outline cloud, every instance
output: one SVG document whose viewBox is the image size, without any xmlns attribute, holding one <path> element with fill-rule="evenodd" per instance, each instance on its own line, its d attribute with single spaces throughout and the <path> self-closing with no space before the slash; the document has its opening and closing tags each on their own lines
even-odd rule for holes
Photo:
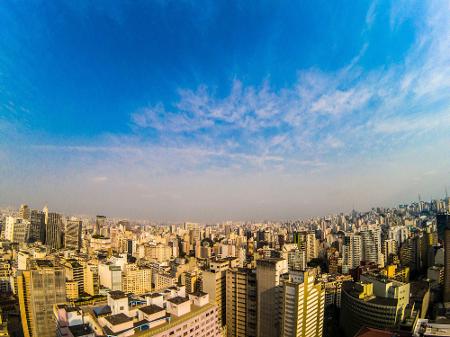
<svg viewBox="0 0 450 337">
<path fill-rule="evenodd" d="M 128 136 L 114 135 L 101 139 L 94 145 L 36 145 L 47 151 L 79 152 L 86 156 L 109 158 L 112 163 L 116 158 L 140 166 L 145 166 L 153 172 L 203 171 L 208 169 L 259 170 L 292 170 L 298 165 L 310 170 L 328 167 L 339 156 L 352 159 L 370 152 L 372 156 L 382 155 L 389 151 L 396 152 L 405 140 L 419 142 L 436 130 L 444 130 L 449 125 L 450 87 L 450 5 L 440 2 L 431 2 L 423 14 L 423 22 L 419 25 L 415 42 L 402 62 L 364 72 L 360 64 L 369 47 L 369 40 L 364 41 L 358 53 L 343 68 L 328 72 L 315 68 L 299 70 L 296 81 L 282 87 L 276 86 L 268 79 L 258 84 L 247 84 L 244 80 L 233 79 L 225 93 L 205 84 L 193 88 L 179 88 L 177 99 L 171 102 L 154 102 L 131 113 L 130 118 L 134 133 Z M 400 25 L 408 14 L 401 11 L 405 3 L 394 5 L 391 14 L 392 25 Z M 373 1 L 366 14 L 366 29 L 373 24 L 379 5 Z"/>
<path fill-rule="evenodd" d="M 366 26 L 370 29 L 372 26 L 374 22 L 376 15 L 376 10 L 378 3 L 377 1 L 372 1 L 366 15 Z"/>
<path fill-rule="evenodd" d="M 426 133 L 437 130 L 450 130 L 450 108 L 444 111 L 444 113 L 436 114 L 432 116 L 408 116 L 401 118 L 393 118 L 379 122 L 374 125 L 374 131 L 378 133 L 392 134 L 397 133 L 414 133 L 418 135 L 422 133 Z"/>
</svg>

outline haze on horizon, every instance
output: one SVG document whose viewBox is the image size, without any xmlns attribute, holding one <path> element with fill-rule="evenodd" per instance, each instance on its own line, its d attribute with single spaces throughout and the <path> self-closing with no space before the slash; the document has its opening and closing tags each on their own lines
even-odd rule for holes
<svg viewBox="0 0 450 337">
<path fill-rule="evenodd" d="M 105 214 L 109 216 L 174 221 L 194 221 L 292 219 L 402 203 L 416 200 L 419 192 L 424 200 L 443 197 L 446 186 L 450 186 L 450 3 L 446 1 L 361 1 L 357 2 L 325 1 L 250 2 L 232 1 L 178 1 L 161 0 L 149 2 L 65 1 L 4 2 L 0 3 L 0 137 L 0 206 L 26 203 L 38 209 L 48 202 L 49 208 L 69 214 Z"/>
</svg>

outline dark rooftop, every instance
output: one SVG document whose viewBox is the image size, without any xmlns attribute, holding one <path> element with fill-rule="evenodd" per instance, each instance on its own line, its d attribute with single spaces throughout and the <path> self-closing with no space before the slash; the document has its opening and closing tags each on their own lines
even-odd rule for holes
<svg viewBox="0 0 450 337">
<path fill-rule="evenodd" d="M 74 337 L 84 336 L 88 334 L 92 334 L 93 332 L 92 328 L 88 325 L 90 324 L 81 324 L 77 325 L 69 326 L 69 329 L 71 333 Z"/>
<path fill-rule="evenodd" d="M 144 307 L 139 308 L 139 310 L 140 310 L 146 314 L 149 315 L 166 310 L 156 305 L 152 304 Z"/>
<path fill-rule="evenodd" d="M 105 319 L 113 325 L 118 325 L 127 322 L 132 321 L 132 318 L 122 313 L 118 313 L 120 314 L 110 315 L 112 316 L 106 316 Z"/>
<path fill-rule="evenodd" d="M 97 317 L 111 314 L 111 308 L 107 305 L 103 305 L 105 306 L 101 306 L 93 308 L 93 311 Z"/>
<path fill-rule="evenodd" d="M 184 297 L 176 296 L 178 297 L 175 297 L 167 300 L 170 302 L 176 304 L 181 304 L 186 302 L 190 300 L 189 299 Z"/>
<path fill-rule="evenodd" d="M 37 259 L 36 258 L 35 262 L 37 266 L 42 268 L 43 267 L 52 267 L 54 266 L 52 261 L 49 260 Z"/>
<path fill-rule="evenodd" d="M 116 300 L 117 299 L 127 298 L 127 296 L 123 291 L 115 290 L 117 291 L 113 291 L 109 292 L 109 294 L 111 297 L 111 298 Z"/>
</svg>

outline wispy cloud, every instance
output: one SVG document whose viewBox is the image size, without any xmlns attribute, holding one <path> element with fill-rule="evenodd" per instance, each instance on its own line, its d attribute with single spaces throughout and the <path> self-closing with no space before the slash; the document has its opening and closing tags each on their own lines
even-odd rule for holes
<svg viewBox="0 0 450 337">
<path fill-rule="evenodd" d="M 221 146 L 226 138 L 243 145 L 251 153 L 275 154 L 283 158 L 291 157 L 309 159 L 318 151 L 344 149 L 343 143 L 352 143 L 353 149 L 363 151 L 372 145 L 380 144 L 379 133 L 416 132 L 416 136 L 447 127 L 450 113 L 450 22 L 449 18 L 450 8 L 448 3 L 432 2 L 427 10 L 424 23 L 417 35 L 417 41 L 406 56 L 404 64 L 395 64 L 388 68 L 375 69 L 369 72 L 361 72 L 358 63 L 368 48 L 366 43 L 349 65 L 333 73 L 328 73 L 315 69 L 299 71 L 298 81 L 289 87 L 274 89 L 267 80 L 258 86 L 245 85 L 239 80 L 234 81 L 227 95 L 221 96 L 204 84 L 195 90 L 183 89 L 179 91 L 179 100 L 168 106 L 160 102 L 133 113 L 132 120 L 138 128 L 157 130 L 162 135 L 183 143 L 188 137 L 186 133 L 201 133 L 210 135 L 212 149 L 220 145 L 222 151 L 227 151 L 227 147 Z M 391 11 L 392 24 L 400 25 L 405 14 L 400 11 L 403 5 L 397 3 Z M 373 2 L 366 15 L 366 25 L 372 25 L 376 14 L 377 3 Z"/>
</svg>

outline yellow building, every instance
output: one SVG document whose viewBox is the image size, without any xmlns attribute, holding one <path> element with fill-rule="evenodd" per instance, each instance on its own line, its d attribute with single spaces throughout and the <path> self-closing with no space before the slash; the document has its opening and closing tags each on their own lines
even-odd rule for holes
<svg viewBox="0 0 450 337">
<path fill-rule="evenodd" d="M 67 299 L 72 300 L 74 300 L 78 298 L 79 296 L 78 286 L 78 282 L 76 281 L 66 281 L 66 295 Z"/>
<path fill-rule="evenodd" d="M 226 272 L 229 268 L 229 260 L 225 259 L 217 259 L 210 262 L 210 268 L 202 272 L 202 291 L 209 293 L 209 302 L 217 305 L 219 323 L 221 327 L 226 327 Z"/>
<path fill-rule="evenodd" d="M 393 264 L 387 266 L 382 270 L 382 274 L 386 276 L 387 278 L 395 280 L 402 282 L 409 282 L 409 279 L 410 271 L 409 267 L 403 267 L 399 268 L 399 266 Z"/>
<path fill-rule="evenodd" d="M 63 268 L 54 266 L 52 262 L 48 260 L 32 260 L 30 264 L 30 268 L 23 271 L 19 271 L 17 278 L 18 294 L 23 331 L 25 337 L 55 337 L 55 324 L 53 318 L 53 305 L 59 303 L 64 303 L 66 299 L 65 273 Z"/>
<path fill-rule="evenodd" d="M 125 270 L 122 274 L 122 290 L 127 293 L 142 294 L 152 291 L 152 273 L 151 269 L 147 268 L 139 268 L 134 264 L 129 264 L 125 266 Z"/>
<path fill-rule="evenodd" d="M 241 336 L 256 337 L 257 329 L 256 296 L 256 269 L 238 268 L 233 268 L 226 272 L 226 329 L 228 337 L 236 337 Z"/>
<path fill-rule="evenodd" d="M 302 276 L 297 280 L 291 280 L 283 282 L 283 301 L 281 332 L 281 336 L 288 337 L 321 337 L 323 332 L 324 307 L 325 299 L 325 291 L 320 283 L 315 283 L 315 277 L 307 272 L 304 272 Z"/>
<path fill-rule="evenodd" d="M 84 292 L 92 296 L 98 295 L 99 291 L 99 280 L 98 265 L 88 264 L 84 267 Z"/>
<path fill-rule="evenodd" d="M 155 289 L 153 290 L 157 291 L 176 285 L 177 281 L 177 278 L 172 276 L 169 274 L 161 273 L 157 273 L 155 276 Z"/>
</svg>

